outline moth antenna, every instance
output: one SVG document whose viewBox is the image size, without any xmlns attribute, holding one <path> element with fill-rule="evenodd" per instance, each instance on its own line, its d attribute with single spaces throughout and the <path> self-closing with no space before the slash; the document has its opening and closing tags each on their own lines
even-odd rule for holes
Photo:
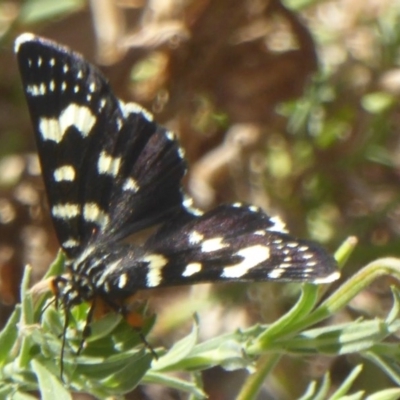
<svg viewBox="0 0 400 400">
<path fill-rule="evenodd" d="M 55 297 L 53 297 L 41 310 L 39 314 L 39 319 L 41 319 L 44 313 L 52 304 L 56 304 L 56 308 L 57 306 L 57 298 Z"/>
</svg>

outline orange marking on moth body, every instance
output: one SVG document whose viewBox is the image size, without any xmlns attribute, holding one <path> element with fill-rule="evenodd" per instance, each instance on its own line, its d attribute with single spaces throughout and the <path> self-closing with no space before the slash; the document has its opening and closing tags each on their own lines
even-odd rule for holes
<svg viewBox="0 0 400 400">
<path fill-rule="evenodd" d="M 133 311 L 132 311 L 123 316 L 125 319 L 130 326 L 136 329 L 139 329 L 143 327 L 144 323 L 144 319 L 142 315 L 137 312 Z"/>
<path fill-rule="evenodd" d="M 56 280 L 53 278 L 51 278 L 48 283 L 48 285 L 50 289 L 54 296 L 57 296 L 58 292 L 57 283 L 56 285 Z"/>
<path fill-rule="evenodd" d="M 94 307 L 93 314 L 93 320 L 97 320 L 101 318 L 111 311 L 113 311 L 121 314 L 129 325 L 135 329 L 142 328 L 144 324 L 144 319 L 142 315 L 137 311 L 128 309 L 125 304 L 133 303 L 135 296 L 131 296 L 128 301 L 124 301 L 122 305 L 114 308 L 105 302 L 101 297 L 97 297 L 90 302 L 91 306 Z"/>
<path fill-rule="evenodd" d="M 96 298 L 92 300 L 89 302 L 91 307 L 94 307 L 93 312 L 93 320 L 99 320 L 111 311 L 113 311 L 113 309 L 100 297 L 96 297 Z"/>
</svg>

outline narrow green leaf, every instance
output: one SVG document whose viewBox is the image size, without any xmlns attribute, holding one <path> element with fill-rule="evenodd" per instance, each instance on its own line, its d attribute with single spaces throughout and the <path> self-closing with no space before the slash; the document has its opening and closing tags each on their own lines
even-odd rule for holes
<svg viewBox="0 0 400 400">
<path fill-rule="evenodd" d="M 21 315 L 21 306 L 17 305 L 14 310 L 9 319 L 5 327 L 0 333 L 0 365 L 4 365 L 4 364 L 9 358 L 11 354 L 11 350 L 16 342 L 18 335 L 17 323 L 20 319 Z"/>
<path fill-rule="evenodd" d="M 93 342 L 110 335 L 113 330 L 121 323 L 122 317 L 121 315 L 116 313 L 110 312 L 100 319 L 92 323 L 90 327 L 91 331 L 90 336 L 86 340 L 87 343 Z"/>
<path fill-rule="evenodd" d="M 187 356 L 191 351 L 197 342 L 198 338 L 198 322 L 196 318 L 191 332 L 191 333 L 182 339 L 175 343 L 173 347 L 168 351 L 168 353 L 153 362 L 152 369 L 156 371 L 166 370 L 173 365 L 177 364 Z"/>
<path fill-rule="evenodd" d="M 113 374 L 125 368 L 125 366 L 133 360 L 140 361 L 143 357 L 144 350 L 142 349 L 135 352 L 123 352 L 115 354 L 109 357 L 86 357 L 85 355 L 81 355 L 75 360 L 76 368 L 76 374 L 86 376 L 90 378 L 104 379 Z"/>
<path fill-rule="evenodd" d="M 316 285 L 305 285 L 302 290 L 301 296 L 295 305 L 284 315 L 271 325 L 268 329 L 252 342 L 246 350 L 247 354 L 258 354 L 265 350 L 268 350 L 270 343 L 273 342 L 275 337 L 290 334 L 291 332 L 291 327 L 295 322 L 300 320 L 312 310 L 315 305 L 318 298 L 318 289 Z"/>
<path fill-rule="evenodd" d="M 386 322 L 387 324 L 391 324 L 395 322 L 395 320 L 399 317 L 400 311 L 400 292 L 396 287 L 392 286 L 391 288 L 393 297 L 393 305 L 388 315 L 387 314 Z"/>
<path fill-rule="evenodd" d="M 16 360 L 18 367 L 22 369 L 26 368 L 29 363 L 31 359 L 31 355 L 30 355 L 32 344 L 30 337 L 29 330 L 33 325 L 35 321 L 34 316 L 34 309 L 32 297 L 31 293 L 29 291 L 30 278 L 32 270 L 31 266 L 25 266 L 24 272 L 21 284 L 21 315 L 19 323 L 19 329 L 21 338 L 22 336 L 20 351 L 18 356 Z"/>
<path fill-rule="evenodd" d="M 157 384 L 173 388 L 181 391 L 190 393 L 192 395 L 197 399 L 203 399 L 207 398 L 207 397 L 201 388 L 194 382 L 190 382 L 186 381 L 160 373 L 149 371 L 143 379 L 143 383 L 150 383 Z"/>
<path fill-rule="evenodd" d="M 390 257 L 375 260 L 363 268 L 351 277 L 345 282 L 331 295 L 317 308 L 308 315 L 302 320 L 296 322 L 294 326 L 290 327 L 294 330 L 300 331 L 325 319 L 344 307 L 359 293 L 366 288 L 376 279 L 382 276 L 389 275 L 399 280 L 400 280 L 400 259 Z"/>
<path fill-rule="evenodd" d="M 391 93 L 380 91 L 375 92 L 367 94 L 360 100 L 362 105 L 365 110 L 372 114 L 377 114 L 383 112 L 395 104 L 396 99 Z"/>
<path fill-rule="evenodd" d="M 62 250 L 60 250 L 57 254 L 56 258 L 54 260 L 49 267 L 43 279 L 62 274 L 64 272 L 65 268 L 65 256 Z"/>
<path fill-rule="evenodd" d="M 298 399 L 301 400 L 312 400 L 317 388 L 317 382 L 315 381 L 311 381 L 307 387 L 305 393 Z"/>
<path fill-rule="evenodd" d="M 4 386 L 0 388 L 0 399 L 7 399 L 10 394 L 16 391 L 15 390 L 11 385 L 4 385 Z"/>
<path fill-rule="evenodd" d="M 28 264 L 24 269 L 23 275 L 20 288 L 20 295 L 22 300 L 27 297 L 27 296 L 29 292 L 30 280 L 32 269 Z"/>
<path fill-rule="evenodd" d="M 341 396 L 340 399 L 341 400 L 362 400 L 364 397 L 365 392 L 361 390 L 357 392 L 350 395 Z"/>
<path fill-rule="evenodd" d="M 125 366 L 116 373 L 112 374 L 105 379 L 101 383 L 106 387 L 111 389 L 116 389 L 116 393 L 126 393 L 134 389 L 141 381 L 144 376 L 150 368 L 151 363 L 153 359 L 152 354 L 146 353 L 145 355 L 143 350 L 139 357 L 133 357 Z"/>
<path fill-rule="evenodd" d="M 41 400 L 72 400 L 72 397 L 68 391 L 64 387 L 60 380 L 43 366 L 43 365 L 36 360 L 32 360 L 31 364 L 32 368 L 36 375 L 38 380 L 39 389 L 41 394 Z"/>
<path fill-rule="evenodd" d="M 343 267 L 353 252 L 358 242 L 358 239 L 354 236 L 350 236 L 342 243 L 336 251 L 334 255 L 334 257 L 338 263 L 339 267 Z"/>
<path fill-rule="evenodd" d="M 374 394 L 370 395 L 365 398 L 365 400 L 398 400 L 400 397 L 400 388 L 388 388 L 390 389 L 385 389 Z"/>
<path fill-rule="evenodd" d="M 330 400 L 343 400 L 343 396 L 345 396 L 350 389 L 355 380 L 361 372 L 363 368 L 363 367 L 362 363 L 354 368 L 353 369 L 337 390 L 331 395 Z M 357 399 L 360 397 L 356 397 Z"/>
<path fill-rule="evenodd" d="M 393 380 L 396 384 L 400 386 L 400 365 L 398 359 L 398 354 L 395 353 L 391 356 L 378 355 L 375 351 L 371 350 L 372 351 L 364 352 L 363 351 L 362 356 L 370 361 L 376 365 Z M 397 356 L 397 359 L 393 358 Z M 396 347 L 398 348 L 398 344 Z"/>
<path fill-rule="evenodd" d="M 331 382 L 330 375 L 329 373 L 326 373 L 323 378 L 322 382 L 318 391 L 313 398 L 313 400 L 324 400 L 326 399 L 331 386 Z"/>
<path fill-rule="evenodd" d="M 379 342 L 400 328 L 400 319 L 396 323 L 389 326 L 383 321 L 377 320 L 370 321 L 355 321 L 348 323 L 309 330 L 301 333 L 296 337 L 287 339 L 283 338 L 282 340 L 276 341 L 275 346 L 285 348 L 289 351 L 306 353 L 311 352 L 318 352 L 332 354 L 343 354 L 354 353 L 370 349 L 375 343 Z"/>
<path fill-rule="evenodd" d="M 29 395 L 29 394 L 18 391 L 11 394 L 13 395 L 9 397 L 3 397 L 6 399 L 15 400 L 37 400 L 37 397 Z M 0 398 L 4 399 L 1 397 Z M 1 396 L 1 393 L 0 395 Z"/>
<path fill-rule="evenodd" d="M 85 3 L 83 0 L 60 0 L 56 1 L 50 0 L 31 0 L 23 2 L 23 5 L 20 11 L 20 17 L 22 25 L 27 25 L 42 22 L 51 19 L 66 15 L 70 13 L 75 12 L 84 7 Z"/>
<path fill-rule="evenodd" d="M 42 279 L 38 284 L 34 285 L 30 291 L 34 300 L 35 308 L 35 320 L 37 321 L 42 318 L 44 307 L 48 307 L 49 302 L 53 302 L 55 298 L 49 299 L 49 295 L 51 294 L 51 289 L 50 285 L 51 277 L 62 274 L 65 270 L 65 257 L 64 253 L 60 250 L 57 255 L 55 259 L 51 264 L 48 269 L 45 275 Z"/>
</svg>

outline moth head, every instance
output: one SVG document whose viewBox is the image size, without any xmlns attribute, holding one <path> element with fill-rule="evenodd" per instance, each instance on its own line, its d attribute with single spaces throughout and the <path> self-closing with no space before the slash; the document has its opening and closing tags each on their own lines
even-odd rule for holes
<svg viewBox="0 0 400 400">
<path fill-rule="evenodd" d="M 94 289 L 92 284 L 88 278 L 83 276 L 67 275 L 62 275 L 52 278 L 50 284 L 51 289 L 56 299 L 56 303 L 60 304 L 62 308 L 68 309 L 85 301 L 92 299 L 94 295 Z"/>
</svg>

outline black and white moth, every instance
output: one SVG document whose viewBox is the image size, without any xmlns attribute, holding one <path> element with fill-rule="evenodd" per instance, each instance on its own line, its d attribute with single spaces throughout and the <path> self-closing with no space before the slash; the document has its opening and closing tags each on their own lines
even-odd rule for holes
<svg viewBox="0 0 400 400">
<path fill-rule="evenodd" d="M 74 305 L 99 298 L 115 311 L 122 312 L 126 300 L 139 290 L 176 285 L 223 281 L 262 281 L 267 280 L 327 283 L 337 279 L 339 275 L 335 261 L 319 244 L 290 237 L 280 219 L 270 217 L 256 207 L 239 204 L 223 205 L 205 213 L 193 208 L 191 199 L 185 195 L 181 187 L 181 180 L 186 170 L 184 155 L 173 133 L 154 122 L 151 114 L 136 104 L 123 102 L 115 97 L 102 73 L 78 54 L 51 41 L 26 33 L 17 38 L 15 45 L 20 71 L 34 129 L 43 176 L 55 230 L 67 260 L 65 274 L 54 278 L 52 284 L 56 298 L 67 314 Z M 121 242 L 129 235 L 156 224 L 162 225 L 141 247 Z"/>
</svg>

